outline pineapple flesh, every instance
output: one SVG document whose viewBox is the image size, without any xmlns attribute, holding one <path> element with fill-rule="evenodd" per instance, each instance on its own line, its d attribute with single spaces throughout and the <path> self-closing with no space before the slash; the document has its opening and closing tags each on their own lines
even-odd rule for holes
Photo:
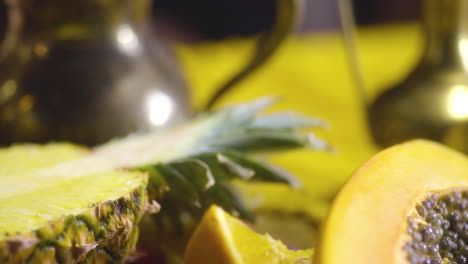
<svg viewBox="0 0 468 264">
<path fill-rule="evenodd" d="M 143 237 L 151 236 L 153 246 L 163 248 L 172 244 L 170 240 L 177 239 L 177 234 L 187 234 L 209 206 L 217 204 L 230 213 L 250 220 L 253 216 L 245 209 L 230 184 L 231 180 L 276 182 L 299 186 L 298 182 L 288 174 L 266 163 L 253 159 L 247 155 L 307 146 L 318 149 L 326 149 L 327 145 L 309 134 L 301 133 L 300 128 L 322 126 L 321 121 L 291 113 L 275 113 L 258 117 L 258 113 L 275 101 L 268 97 L 250 103 L 229 107 L 216 112 L 206 113 L 187 123 L 169 130 L 133 135 L 122 139 L 118 139 L 92 149 L 88 149 L 70 144 L 23 145 L 0 149 L 0 263 L 125 263 L 134 250 L 138 235 L 138 223 L 147 212 L 162 209 L 159 214 L 146 216 L 156 232 L 144 232 Z"/>
<path fill-rule="evenodd" d="M 51 144 L 42 146 L 32 145 L 16 146 L 0 150 L 0 186 L 1 190 L 0 195 L 0 263 L 122 263 L 134 250 L 138 234 L 138 223 L 143 213 L 147 209 L 146 174 L 139 172 L 130 172 L 121 170 L 92 174 L 84 174 L 77 177 L 67 177 L 74 174 L 56 165 L 88 155 L 88 150 L 68 144 Z M 47 174 L 37 172 L 55 170 L 46 168 L 54 168 L 61 171 L 48 179 Z"/>
</svg>

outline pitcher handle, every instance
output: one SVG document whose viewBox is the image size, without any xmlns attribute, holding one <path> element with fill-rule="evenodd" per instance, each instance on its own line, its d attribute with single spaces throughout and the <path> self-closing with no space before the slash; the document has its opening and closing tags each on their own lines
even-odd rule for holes
<svg viewBox="0 0 468 264">
<path fill-rule="evenodd" d="M 4 40 L 0 44 L 0 62 L 4 60 L 10 53 L 10 52 L 14 50 L 22 25 L 22 15 L 20 5 L 20 1 L 16 0 L 5 0 L 4 2 L 6 7 L 7 17 L 7 25 L 6 32 Z"/>
<path fill-rule="evenodd" d="M 208 110 L 234 86 L 265 63 L 274 53 L 280 45 L 286 38 L 292 30 L 296 21 L 299 2 L 298 0 L 276 0 L 277 12 L 275 23 L 272 28 L 263 34 L 259 39 L 256 44 L 255 52 L 248 62 L 245 67 L 217 89 L 206 105 L 204 110 Z"/>
</svg>

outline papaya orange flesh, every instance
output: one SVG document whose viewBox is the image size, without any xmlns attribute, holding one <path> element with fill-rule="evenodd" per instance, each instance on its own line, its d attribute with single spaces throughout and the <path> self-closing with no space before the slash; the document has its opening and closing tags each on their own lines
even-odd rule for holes
<svg viewBox="0 0 468 264">
<path fill-rule="evenodd" d="M 468 263 L 468 157 L 432 141 L 416 140 L 389 148 L 376 155 L 356 171 L 337 196 L 323 228 L 319 244 L 316 250 L 315 263 L 322 264 L 375 264 L 449 264 Z"/>
</svg>

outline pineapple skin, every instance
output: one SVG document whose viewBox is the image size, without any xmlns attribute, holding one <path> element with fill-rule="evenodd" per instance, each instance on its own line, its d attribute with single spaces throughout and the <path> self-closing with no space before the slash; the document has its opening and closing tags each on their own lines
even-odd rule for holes
<svg viewBox="0 0 468 264">
<path fill-rule="evenodd" d="M 8 234 L 5 239 L 0 241 L 0 263 L 4 264 L 69 263 L 126 263 L 135 251 L 139 231 L 138 224 L 144 213 L 150 208 L 146 190 L 146 182 L 130 193 L 116 200 L 109 201 L 94 205 L 77 215 L 68 215 L 50 222 L 45 226 L 32 232 L 19 234 Z"/>
</svg>

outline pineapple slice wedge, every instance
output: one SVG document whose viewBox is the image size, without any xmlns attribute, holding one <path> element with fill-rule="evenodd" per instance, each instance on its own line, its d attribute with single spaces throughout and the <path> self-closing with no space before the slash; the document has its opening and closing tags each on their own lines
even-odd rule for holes
<svg viewBox="0 0 468 264">
<path fill-rule="evenodd" d="M 298 128 L 320 126 L 323 122 L 291 113 L 278 113 L 257 117 L 257 113 L 270 105 L 275 100 L 264 98 L 250 103 L 229 107 L 216 112 L 204 114 L 187 123 L 172 129 L 158 132 L 132 135 L 89 150 L 66 144 L 54 149 L 53 145 L 12 147 L 0 151 L 0 263 L 114 263 L 125 262 L 133 251 L 138 233 L 137 225 L 144 213 L 158 209 L 157 200 L 162 206 L 161 213 L 153 217 L 161 234 L 174 231 L 185 232 L 188 217 L 196 222 L 210 205 L 218 204 L 231 213 L 248 219 L 252 216 L 245 210 L 228 184 L 232 180 L 282 182 L 298 187 L 298 183 L 286 173 L 267 164 L 248 158 L 246 154 L 308 146 L 313 148 L 326 149 L 327 145 L 309 134 L 299 133 Z M 70 153 L 63 150 L 70 147 Z"/>
<path fill-rule="evenodd" d="M 88 155 L 88 150 L 69 144 L 51 144 L 43 146 L 31 145 L 20 145 L 0 150 L 0 185 L 2 189 L 0 193 L 0 263 L 98 263 L 123 262 L 134 251 L 138 233 L 137 225 L 148 205 L 146 188 L 147 176 L 141 172 L 129 172 L 121 170 L 69 177 L 73 172 L 63 169 L 52 178 L 48 178 L 47 168 Z"/>
</svg>

